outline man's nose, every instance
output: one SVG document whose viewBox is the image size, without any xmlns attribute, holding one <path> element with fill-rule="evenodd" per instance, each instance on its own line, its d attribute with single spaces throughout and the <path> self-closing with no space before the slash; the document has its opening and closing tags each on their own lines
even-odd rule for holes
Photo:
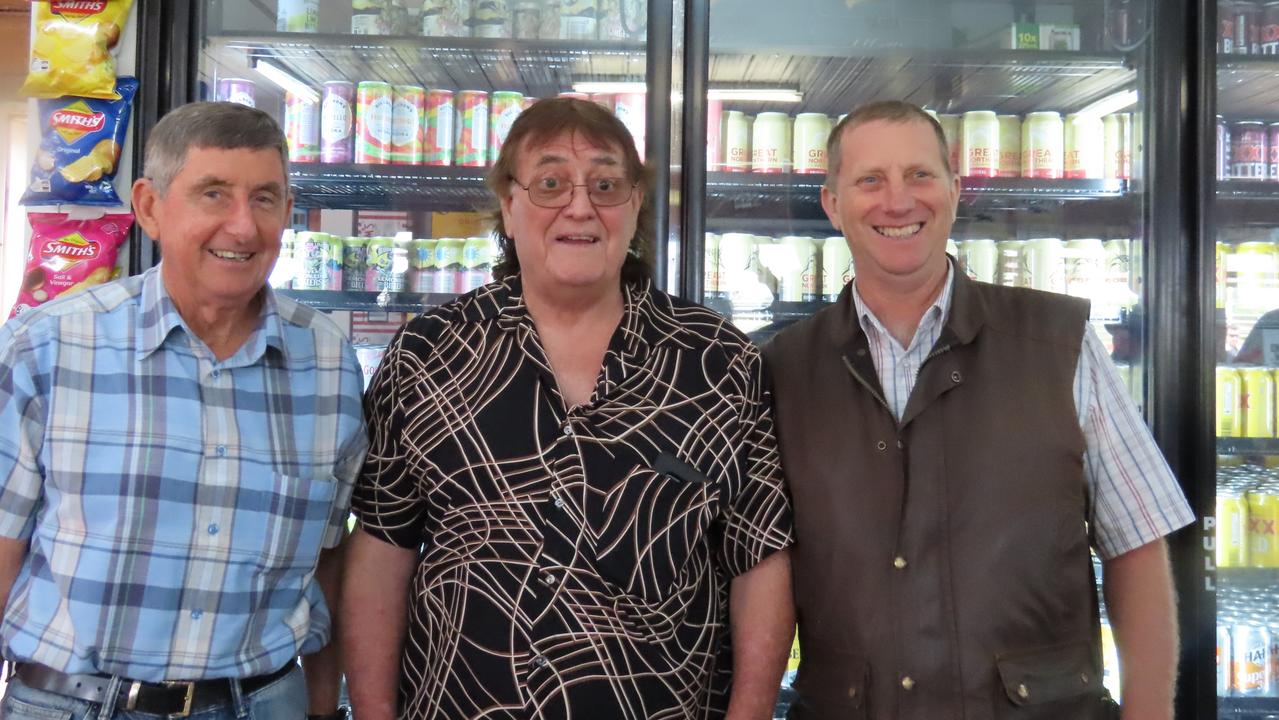
<svg viewBox="0 0 1279 720">
<path fill-rule="evenodd" d="M 256 232 L 256 224 L 251 200 L 247 198 L 236 198 L 228 209 L 228 213 L 225 219 L 224 228 L 227 232 L 241 239 L 251 238 Z"/>
<path fill-rule="evenodd" d="M 913 209 L 915 202 L 913 194 L 907 184 L 901 179 L 889 179 L 886 183 L 884 197 L 886 209 L 895 212 L 904 212 Z"/>
<path fill-rule="evenodd" d="M 595 214 L 595 207 L 590 198 L 587 185 L 573 185 L 570 189 L 569 203 L 563 210 L 571 216 L 587 216 Z"/>
</svg>

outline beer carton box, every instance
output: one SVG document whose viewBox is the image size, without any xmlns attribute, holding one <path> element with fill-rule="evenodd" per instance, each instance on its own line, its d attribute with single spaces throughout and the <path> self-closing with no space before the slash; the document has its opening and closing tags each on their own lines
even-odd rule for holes
<svg viewBox="0 0 1279 720">
<path fill-rule="evenodd" d="M 1078 51 L 1080 47 L 1080 30 L 1078 25 L 1050 24 L 1040 24 L 1039 29 L 1039 49 L 1059 51 Z"/>
<path fill-rule="evenodd" d="M 1001 48 L 1006 49 L 1040 49 L 1041 32 L 1040 25 L 1033 23 L 1012 23 L 1006 36 L 1002 38 Z"/>
</svg>

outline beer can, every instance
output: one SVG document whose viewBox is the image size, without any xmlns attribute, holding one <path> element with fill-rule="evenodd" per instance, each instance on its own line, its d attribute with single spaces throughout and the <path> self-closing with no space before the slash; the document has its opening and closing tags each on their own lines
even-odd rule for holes
<svg viewBox="0 0 1279 720">
<path fill-rule="evenodd" d="M 1232 684 L 1235 696 L 1270 696 L 1274 685 L 1274 666 L 1271 634 L 1267 628 L 1261 625 L 1245 624 L 1237 624 L 1231 629 L 1232 647 Z"/>
<path fill-rule="evenodd" d="M 511 19 L 512 37 L 516 39 L 538 39 L 541 25 L 541 4 L 536 0 L 514 0 L 511 5 Z"/>
<path fill-rule="evenodd" d="M 793 289 L 788 287 L 786 292 L 781 293 L 780 300 L 789 301 L 816 301 L 820 299 L 821 278 L 819 265 L 822 249 L 813 238 L 806 236 L 784 236 L 781 240 L 782 245 L 789 255 L 788 261 L 795 266 L 798 277 L 798 287 Z"/>
<path fill-rule="evenodd" d="M 560 22 L 559 40 L 597 40 L 597 0 L 560 0 L 559 18 Z"/>
<path fill-rule="evenodd" d="M 1227 180 L 1230 175 L 1230 141 L 1229 128 L 1223 117 L 1218 115 L 1216 119 L 1216 180 Z M 1271 143 L 1272 155 L 1276 147 L 1275 138 L 1272 132 Z"/>
<path fill-rule="evenodd" d="M 395 164 L 421 165 L 423 161 L 423 148 L 424 116 L 426 97 L 425 89 L 418 86 L 395 86 L 392 115 L 392 140 L 390 152 L 390 161 Z"/>
<path fill-rule="evenodd" d="M 1068 241 L 1065 246 L 1065 293 L 1076 297 L 1091 298 L 1102 298 L 1105 293 L 1105 270 L 1106 254 L 1104 244 L 1100 238 L 1080 238 Z"/>
<path fill-rule="evenodd" d="M 614 96 L 613 110 L 616 116 L 630 132 L 635 143 L 638 155 L 643 161 L 646 151 L 646 93 L 619 93 Z M 718 102 L 713 100 L 708 102 L 708 107 Z M 708 147 L 712 140 L 708 135 Z M 717 119 L 715 123 L 717 129 L 719 124 Z M 712 167 L 708 163 L 708 169 Z"/>
<path fill-rule="evenodd" d="M 1229 55 L 1234 53 L 1235 27 L 1235 19 L 1233 7 L 1233 0 L 1220 0 L 1218 4 L 1218 30 L 1217 53 Z"/>
<path fill-rule="evenodd" d="M 343 241 L 322 232 L 302 231 L 296 233 L 294 254 L 299 270 L 294 282 L 294 289 L 317 290 L 342 290 Z"/>
<path fill-rule="evenodd" d="M 962 151 L 963 137 L 959 129 L 962 125 L 958 115 L 952 115 L 941 113 L 938 116 L 938 123 L 941 127 L 941 133 L 946 139 L 946 153 L 950 158 L 950 171 L 957 174 L 959 170 L 959 155 Z"/>
<path fill-rule="evenodd" d="M 1237 370 L 1231 367 L 1217 366 L 1216 371 L 1216 433 L 1218 437 L 1243 437 L 1243 423 L 1242 400 L 1243 389 L 1242 379 Z"/>
<path fill-rule="evenodd" d="M 1268 127 L 1261 121 L 1245 121 L 1236 123 L 1230 129 L 1231 144 L 1231 177 L 1236 179 L 1257 180 L 1265 180 L 1268 173 Z"/>
<path fill-rule="evenodd" d="M 717 171 L 722 170 L 725 161 L 723 128 L 724 116 L 722 100 L 714 98 L 707 98 L 707 121 L 706 136 L 707 146 L 706 167 L 708 171 Z"/>
<path fill-rule="evenodd" d="M 1030 288 L 1059 293 L 1066 293 L 1065 268 L 1064 243 L 1060 238 L 1034 238 L 1026 241 L 1023 247 L 1024 259 L 1023 263 L 1029 276 Z"/>
<path fill-rule="evenodd" d="M 997 284 L 1012 287 L 1029 287 L 1030 283 L 1023 256 L 1024 241 L 1010 240 L 996 242 L 998 258 L 996 277 Z"/>
<path fill-rule="evenodd" d="M 357 236 L 342 238 L 343 246 L 343 289 L 349 291 L 365 291 L 365 284 L 367 268 L 368 238 Z"/>
<path fill-rule="evenodd" d="M 363 81 L 356 86 L 356 107 L 354 163 L 385 164 L 390 160 L 393 115 L 393 89 L 389 83 L 377 81 Z"/>
<path fill-rule="evenodd" d="M 1234 26 L 1234 54 L 1241 55 L 1255 55 L 1260 54 L 1260 45 L 1259 24 L 1261 16 L 1261 8 L 1259 3 L 1251 0 L 1234 0 L 1233 4 Z"/>
<path fill-rule="evenodd" d="M 355 96 L 355 87 L 352 82 L 340 81 L 324 82 L 321 106 L 321 161 L 325 163 L 351 163 L 353 155 L 353 138 L 354 116 L 352 109 Z"/>
<path fill-rule="evenodd" d="M 703 280 L 703 295 L 708 298 L 718 298 L 721 272 L 720 259 L 720 237 L 717 233 L 705 232 L 704 249 Z"/>
<path fill-rule="evenodd" d="M 472 5 L 471 28 L 473 37 L 494 38 L 511 38 L 510 15 L 507 0 L 474 0 Z"/>
<path fill-rule="evenodd" d="M 373 237 L 369 239 L 367 260 L 366 289 L 370 291 L 383 292 L 402 292 L 405 288 L 405 281 L 408 269 L 408 256 L 412 238 Z"/>
<path fill-rule="evenodd" d="M 470 34 L 468 24 L 471 12 L 471 0 L 424 0 L 421 13 L 421 35 L 428 37 L 464 37 Z"/>
<path fill-rule="evenodd" d="M 1113 113 L 1102 117 L 1103 129 L 1103 175 L 1105 179 L 1126 179 L 1124 164 L 1124 156 L 1127 150 L 1125 146 L 1124 129 L 1120 113 Z"/>
<path fill-rule="evenodd" d="M 850 249 L 846 239 L 841 236 L 831 236 L 822 241 L 822 274 L 821 287 L 822 299 L 828 302 L 835 302 L 844 288 L 854 275 L 854 267 Z"/>
<path fill-rule="evenodd" d="M 293 229 L 286 228 L 281 232 L 280 241 L 280 247 L 276 262 L 268 275 L 268 284 L 272 287 L 278 289 L 291 289 L 297 274 L 296 266 L 293 256 L 295 241 Z"/>
<path fill-rule="evenodd" d="M 1104 174 L 1104 129 L 1103 122 L 1098 116 L 1091 114 L 1069 114 L 1064 121 L 1064 177 L 1072 179 L 1101 179 Z"/>
<path fill-rule="evenodd" d="M 423 153 L 424 165 L 445 166 L 452 164 L 455 134 L 454 127 L 455 115 L 453 103 L 454 93 L 448 90 L 432 89 L 427 91 L 424 112 L 424 132 Z"/>
<path fill-rule="evenodd" d="M 992 111 L 968 111 L 962 116 L 962 153 L 960 157 L 960 175 L 966 177 L 995 177 L 998 173 L 1000 154 L 1000 127 L 996 114 Z"/>
<path fill-rule="evenodd" d="M 389 19 L 384 15 L 384 6 L 388 4 L 385 0 L 352 0 L 351 33 L 363 35 L 385 35 L 390 33 Z"/>
<path fill-rule="evenodd" d="M 995 240 L 989 239 L 975 238 L 963 242 L 960 248 L 958 257 L 960 266 L 969 278 L 980 282 L 995 283 L 999 261 L 999 254 Z"/>
<path fill-rule="evenodd" d="M 724 119 L 724 130 L 722 134 L 724 138 L 726 162 L 723 169 L 732 172 L 745 172 L 751 168 L 751 129 L 743 112 L 735 110 L 728 110 L 723 113 Z"/>
<path fill-rule="evenodd" d="M 1245 492 L 1240 488 L 1232 486 L 1218 487 L 1216 498 L 1216 510 L 1215 549 L 1217 566 L 1223 568 L 1249 567 L 1249 548 L 1250 540 L 1248 534 L 1249 523 L 1248 502 Z"/>
<path fill-rule="evenodd" d="M 465 240 L 457 238 L 442 238 L 437 240 L 435 255 L 435 273 L 433 293 L 450 294 L 458 293 L 462 283 L 462 265 Z"/>
<path fill-rule="evenodd" d="M 492 254 L 492 244 L 489 237 L 472 237 L 463 241 L 461 286 L 458 292 L 468 292 L 484 285 L 491 280 Z"/>
<path fill-rule="evenodd" d="M 756 270 L 757 259 L 754 236 L 747 233 L 723 233 L 720 238 L 720 263 L 721 273 L 718 293 L 725 298 L 731 297 L 735 291 L 741 290 L 746 283 L 752 281 L 757 277 Z"/>
<path fill-rule="evenodd" d="M 523 109 L 523 96 L 520 92 L 504 91 L 496 91 L 491 94 L 490 101 L 488 146 L 489 164 L 495 163 L 502 145 L 510 131 L 511 126 Z"/>
<path fill-rule="evenodd" d="M 1240 371 L 1243 389 L 1241 403 L 1243 414 L 1244 437 L 1257 438 L 1274 438 L 1276 434 L 1276 399 L 1274 374 L 1271 369 L 1262 367 L 1243 367 Z"/>
<path fill-rule="evenodd" d="M 226 101 L 251 107 L 255 107 L 255 83 L 251 80 L 239 78 L 223 78 L 218 81 L 217 99 L 221 101 Z"/>
<path fill-rule="evenodd" d="M 826 148 L 831 128 L 830 118 L 823 113 L 800 113 L 795 117 L 792 153 L 794 172 L 801 174 L 816 174 L 825 173 L 827 168 Z"/>
<path fill-rule="evenodd" d="M 1120 157 L 1121 163 L 1120 170 L 1122 179 L 1129 180 L 1134 178 L 1134 162 L 1139 159 L 1140 142 L 1138 142 L 1139 134 L 1136 130 L 1137 126 L 1134 120 L 1134 113 L 1119 113 L 1120 130 L 1123 146 L 1123 151 Z"/>
<path fill-rule="evenodd" d="M 1272 484 L 1262 484 L 1248 492 L 1248 526 L 1249 548 L 1248 552 L 1249 566 L 1257 568 L 1279 568 L 1279 536 L 1275 533 L 1279 525 L 1279 486 Z"/>
<path fill-rule="evenodd" d="M 1022 127 L 1022 176 L 1027 178 L 1050 179 L 1057 179 L 1062 177 L 1064 170 L 1063 146 L 1064 142 L 1064 128 L 1060 113 L 1043 111 L 1028 113 Z"/>
<path fill-rule="evenodd" d="M 761 112 L 756 116 L 751 133 L 751 171 L 758 173 L 781 173 L 791 169 L 790 147 L 788 143 L 788 126 L 790 119 L 787 114 L 779 112 Z"/>
<path fill-rule="evenodd" d="M 628 32 L 623 22 L 621 0 L 597 0 L 597 35 L 600 40 L 618 41 L 630 39 L 631 35 Z"/>
<path fill-rule="evenodd" d="M 319 0 L 278 0 L 276 32 L 316 32 L 318 28 L 318 12 Z"/>
<path fill-rule="evenodd" d="M 286 91 L 285 104 L 284 130 L 289 148 L 289 159 L 291 163 L 313 163 L 318 161 L 320 157 L 318 107 L 316 103 L 302 96 Z"/>
<path fill-rule="evenodd" d="M 483 91 L 459 91 L 454 96 L 455 120 L 454 124 L 455 136 L 454 161 L 457 166 L 482 167 L 486 165 L 488 129 L 488 94 Z"/>
<path fill-rule="evenodd" d="M 1216 694 L 1220 697 L 1230 696 L 1232 689 L 1231 669 L 1232 657 L 1232 644 L 1229 626 L 1218 623 L 1216 633 Z"/>
<path fill-rule="evenodd" d="M 1267 179 L 1271 181 L 1279 181 L 1279 122 L 1269 124 L 1267 149 L 1268 157 L 1268 168 Z"/>
<path fill-rule="evenodd" d="M 1021 177 L 1021 118 L 1016 115 L 998 115 L 1000 130 L 999 147 L 1000 153 L 998 177 Z"/>
<path fill-rule="evenodd" d="M 413 292 L 428 293 L 434 291 L 435 257 L 437 241 L 433 239 L 418 238 L 413 240 L 409 252 L 409 272 L 406 283 L 409 290 Z"/>
<path fill-rule="evenodd" d="M 560 38 L 561 28 L 562 0 L 541 0 L 541 14 L 538 38 L 545 40 L 554 40 Z"/>
</svg>

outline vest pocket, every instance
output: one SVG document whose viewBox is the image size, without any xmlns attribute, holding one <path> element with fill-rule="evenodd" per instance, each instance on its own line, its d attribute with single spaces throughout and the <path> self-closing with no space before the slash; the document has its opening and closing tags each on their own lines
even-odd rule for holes
<svg viewBox="0 0 1279 720">
<path fill-rule="evenodd" d="M 996 698 L 996 718 L 1027 720 L 1033 718 L 1054 719 L 1068 717 L 1077 720 L 1105 720 L 1112 717 L 1111 710 L 1114 706 L 1105 692 L 1100 671 L 1095 665 L 1091 648 L 1086 642 L 1075 642 L 1020 651 L 998 654 L 995 659 L 1005 698 Z"/>
<path fill-rule="evenodd" d="M 864 720 L 869 717 L 867 697 L 869 682 L 869 666 L 864 658 L 848 653 L 804 646 L 803 657 L 793 685 L 797 698 L 791 706 L 788 716 L 789 720 L 824 720 L 838 717 L 842 720 Z"/>
</svg>

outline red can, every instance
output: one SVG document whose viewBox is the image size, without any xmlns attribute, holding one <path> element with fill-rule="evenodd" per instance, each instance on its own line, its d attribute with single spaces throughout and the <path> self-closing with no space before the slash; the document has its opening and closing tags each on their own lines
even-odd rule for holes
<svg viewBox="0 0 1279 720">
<path fill-rule="evenodd" d="M 1259 54 L 1259 27 L 1261 16 L 1261 8 L 1259 3 L 1251 0 L 1235 0 L 1233 14 L 1235 18 L 1234 54 L 1245 55 Z"/>
<path fill-rule="evenodd" d="M 1268 130 L 1266 125 L 1259 121 L 1246 121 L 1233 124 L 1230 130 L 1231 142 L 1231 177 L 1236 179 L 1265 180 L 1268 173 Z"/>
<path fill-rule="evenodd" d="M 1216 178 L 1222 181 L 1230 178 L 1230 152 L 1231 148 L 1229 127 L 1222 116 L 1217 116 L 1216 129 L 1217 142 L 1216 149 Z"/>
<path fill-rule="evenodd" d="M 1268 172 L 1267 179 L 1271 181 L 1279 181 L 1279 122 L 1269 124 L 1268 143 L 1267 153 L 1268 155 Z"/>
<path fill-rule="evenodd" d="M 1218 4 L 1218 11 L 1219 29 L 1217 45 L 1218 53 L 1227 55 L 1235 53 L 1235 23 L 1234 4 L 1233 0 L 1221 0 Z"/>
<path fill-rule="evenodd" d="M 1279 2 L 1268 2 L 1263 6 L 1259 31 L 1259 49 L 1261 55 L 1279 55 Z"/>
</svg>

